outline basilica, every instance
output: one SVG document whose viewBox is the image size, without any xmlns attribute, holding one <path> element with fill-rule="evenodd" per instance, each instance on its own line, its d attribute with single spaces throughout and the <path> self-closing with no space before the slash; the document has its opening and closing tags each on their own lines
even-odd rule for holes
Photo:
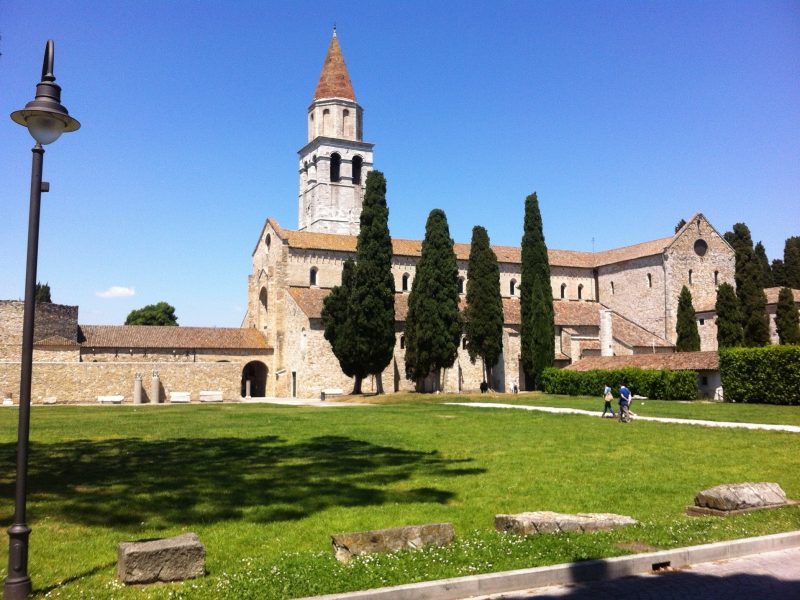
<svg viewBox="0 0 800 600">
<path fill-rule="evenodd" d="M 340 283 L 343 261 L 354 256 L 366 174 L 373 169 L 373 144 L 363 141 L 363 109 L 358 103 L 335 31 L 307 115 L 307 143 L 299 151 L 298 228 L 289 229 L 268 217 L 255 245 L 248 285 L 248 309 L 242 326 L 262 332 L 271 351 L 263 373 L 267 395 L 313 397 L 325 390 L 347 390 L 353 383 L 343 374 L 324 336 L 321 315 L 323 300 L 332 288 Z M 630 246 L 594 253 L 565 250 L 549 250 L 555 313 L 555 365 L 565 366 L 588 356 L 673 353 L 678 297 L 683 285 L 689 286 L 696 306 L 714 306 L 717 286 L 723 282 L 734 283 L 734 251 L 702 214 L 697 213 L 674 235 Z M 494 247 L 500 266 L 504 313 L 503 352 L 490 387 L 501 392 L 516 384 L 525 389 L 524 375 L 520 367 L 520 247 Z M 414 390 L 416 384 L 404 378 L 404 323 L 421 247 L 421 240 L 393 239 L 393 270 L 395 279 L 396 341 L 394 358 L 381 376 L 386 391 Z M 444 391 L 477 390 L 482 380 L 481 364 L 472 364 L 462 343 L 455 363 L 444 375 Z M 703 319 L 700 326 L 703 349 L 716 350 L 716 333 L 713 319 Z M 469 244 L 454 245 L 458 261 L 461 291 L 465 291 Z"/>
</svg>

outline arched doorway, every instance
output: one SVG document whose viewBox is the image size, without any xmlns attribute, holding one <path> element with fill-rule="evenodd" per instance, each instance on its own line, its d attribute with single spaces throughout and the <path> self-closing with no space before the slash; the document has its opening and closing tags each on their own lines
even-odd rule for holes
<svg viewBox="0 0 800 600">
<path fill-rule="evenodd" d="M 251 361 L 246 364 L 242 370 L 241 387 L 241 396 L 244 397 L 246 396 L 247 381 L 250 381 L 250 397 L 264 397 L 266 394 L 266 386 L 268 369 L 265 364 L 260 361 Z"/>
</svg>

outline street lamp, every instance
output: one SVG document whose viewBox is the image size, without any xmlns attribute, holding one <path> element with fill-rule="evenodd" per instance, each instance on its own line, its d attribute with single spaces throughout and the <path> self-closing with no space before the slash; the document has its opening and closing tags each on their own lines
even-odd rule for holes
<svg viewBox="0 0 800 600">
<path fill-rule="evenodd" d="M 41 82 L 37 85 L 35 98 L 22 109 L 11 114 L 11 120 L 26 127 L 36 142 L 33 148 L 24 311 L 19 404 L 15 505 L 14 522 L 8 530 L 9 540 L 9 554 L 8 573 L 4 585 L 4 598 L 8 600 L 25 599 L 33 588 L 27 570 L 29 528 L 26 523 L 26 499 L 32 366 L 35 302 L 34 296 L 37 272 L 39 221 L 41 193 L 49 191 L 49 183 L 42 182 L 43 146 L 51 143 L 58 139 L 62 133 L 78 130 L 81 124 L 69 115 L 67 110 L 60 102 L 61 89 L 53 76 L 54 46 L 52 40 L 48 40 L 45 50 Z"/>
</svg>

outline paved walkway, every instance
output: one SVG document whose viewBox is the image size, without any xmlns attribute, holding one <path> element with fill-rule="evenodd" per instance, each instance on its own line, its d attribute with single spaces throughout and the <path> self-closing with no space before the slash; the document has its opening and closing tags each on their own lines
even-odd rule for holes
<svg viewBox="0 0 800 600">
<path fill-rule="evenodd" d="M 470 600 L 518 600 L 558 598 L 573 600 L 616 600 L 620 598 L 636 598 L 660 600 L 737 600 L 741 599 L 794 600 L 800 599 L 800 547 L 714 562 L 697 564 L 683 569 L 621 578 L 613 580 L 547 587 L 472 598 Z"/>
<path fill-rule="evenodd" d="M 323 407 L 327 408 L 334 407 L 374 406 L 369 404 L 363 403 L 345 402 L 333 401 L 329 402 L 318 399 L 287 398 L 269 397 L 264 397 L 262 398 L 241 399 L 241 403 L 252 404 L 271 404 L 291 406 L 302 406 Z"/>
<path fill-rule="evenodd" d="M 800 426 L 773 424 L 760 424 L 736 422 L 712 421 L 708 420 L 636 416 L 633 421 L 646 421 L 666 423 L 696 425 L 714 427 L 770 430 L 800 433 Z M 561 414 L 577 414 L 586 416 L 601 417 L 601 413 L 597 411 L 589 411 L 580 409 L 538 406 L 504 404 L 500 403 L 446 403 L 453 405 L 482 408 L 499 408 L 529 410 Z"/>
</svg>

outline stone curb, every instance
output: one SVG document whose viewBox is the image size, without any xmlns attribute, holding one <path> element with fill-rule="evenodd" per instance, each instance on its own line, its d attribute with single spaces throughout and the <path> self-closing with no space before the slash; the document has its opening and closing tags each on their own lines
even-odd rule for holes
<svg viewBox="0 0 800 600">
<path fill-rule="evenodd" d="M 608 580 L 651 572 L 667 567 L 680 568 L 696 564 L 736 558 L 748 555 L 800 547 L 800 531 L 784 533 L 626 556 L 495 573 L 462 577 L 393 587 L 312 597 L 316 600 L 462 600 L 471 597 L 583 582 Z"/>
</svg>

